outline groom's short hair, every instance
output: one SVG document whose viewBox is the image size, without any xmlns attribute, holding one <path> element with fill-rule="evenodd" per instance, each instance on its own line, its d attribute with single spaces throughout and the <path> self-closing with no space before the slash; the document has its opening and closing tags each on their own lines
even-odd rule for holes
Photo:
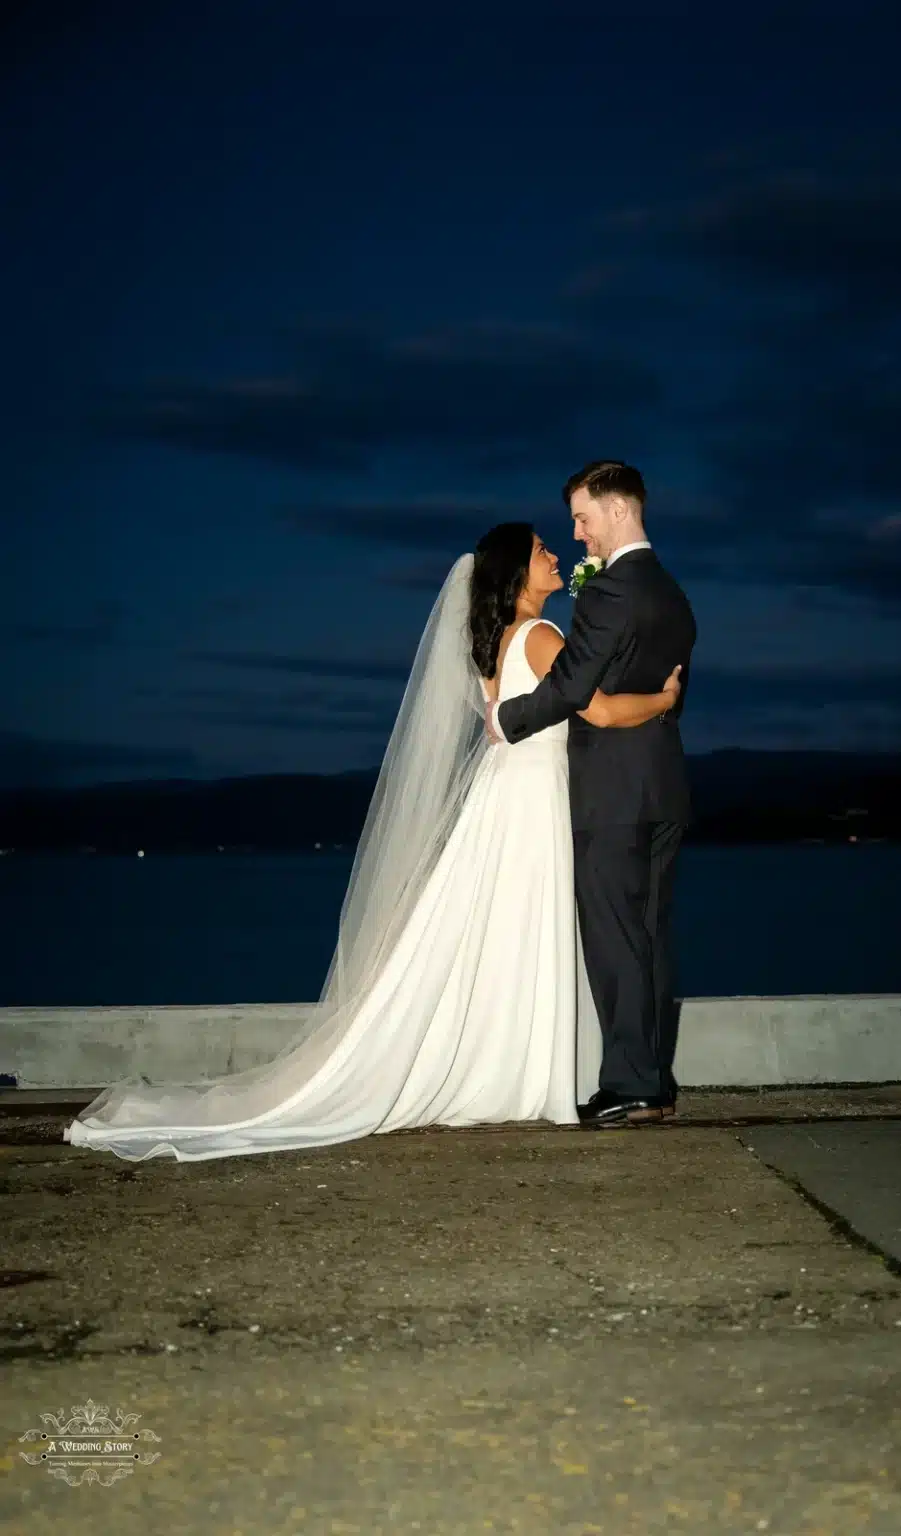
<svg viewBox="0 0 901 1536">
<path fill-rule="evenodd" d="M 563 488 L 563 499 L 568 507 L 575 491 L 584 487 L 592 498 L 597 499 L 605 495 L 614 494 L 636 500 L 643 509 L 646 501 L 646 491 L 641 472 L 622 461 L 602 460 L 589 463 L 569 478 Z"/>
</svg>

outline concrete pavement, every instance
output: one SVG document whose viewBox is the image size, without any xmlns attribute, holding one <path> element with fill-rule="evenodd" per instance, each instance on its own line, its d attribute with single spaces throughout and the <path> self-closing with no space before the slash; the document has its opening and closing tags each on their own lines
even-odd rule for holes
<svg viewBox="0 0 901 1536">
<path fill-rule="evenodd" d="M 821 1202 L 827 1211 L 893 1259 L 901 1270 L 901 1122 L 893 1121 L 865 1125 L 850 1123 L 810 1123 L 781 1128 L 775 1125 L 761 1126 L 743 1135 L 742 1141 L 768 1165 L 796 1181 L 808 1197 Z"/>
<path fill-rule="evenodd" d="M 384 1136 L 321 1151 L 180 1165 L 163 1160 L 136 1166 L 60 1144 L 51 1119 L 10 1121 L 0 1161 L 4 1208 L 0 1340 L 5 1358 L 1 1514 L 10 1533 L 89 1532 L 279 1533 L 514 1532 L 522 1536 L 710 1530 L 776 1534 L 901 1530 L 901 1279 L 854 1231 L 856 1203 L 901 1150 L 898 1090 L 873 1090 L 881 1116 L 815 1124 L 829 1153 L 804 1149 L 810 1096 L 779 1096 L 781 1127 L 761 1126 L 758 1101 L 688 1095 L 681 1127 L 601 1134 L 523 1128 Z M 88 1401 L 139 1415 L 160 1458 L 113 1485 L 73 1487 L 20 1460 L 25 1431 Z M 837 1219 L 804 1196 L 817 1154 L 842 1165 L 842 1186 L 819 1191 L 844 1206 Z M 846 1113 L 862 1116 L 861 1093 L 845 1097 Z"/>
</svg>

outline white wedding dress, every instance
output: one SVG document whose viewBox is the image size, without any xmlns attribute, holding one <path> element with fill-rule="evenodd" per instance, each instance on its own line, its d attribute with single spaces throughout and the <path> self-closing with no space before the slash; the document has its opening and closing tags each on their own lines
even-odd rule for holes
<svg viewBox="0 0 901 1536">
<path fill-rule="evenodd" d="M 251 1080 L 241 1100 L 219 1080 L 205 1091 L 202 1121 L 187 1123 L 183 1091 L 172 1088 L 179 1111 L 175 1124 L 167 1120 L 167 1087 L 107 1090 L 64 1133 L 71 1144 L 110 1151 L 131 1161 L 162 1154 L 186 1160 L 324 1145 L 380 1133 L 431 1125 L 464 1126 L 535 1120 L 575 1125 L 577 1084 L 585 1092 L 596 1086 L 601 1039 L 584 972 L 575 911 L 566 747 L 568 727 L 564 722 L 518 745 L 495 744 L 485 751 L 446 843 L 396 943 L 339 1032 L 324 1031 L 281 1059 L 275 1094 L 271 1075 L 256 1088 Z M 536 619 L 521 626 L 508 647 L 500 681 L 501 700 L 532 691 L 538 683 L 524 655 L 526 637 Z M 217 1123 L 216 1094 L 221 1094 L 222 1123 Z"/>
</svg>

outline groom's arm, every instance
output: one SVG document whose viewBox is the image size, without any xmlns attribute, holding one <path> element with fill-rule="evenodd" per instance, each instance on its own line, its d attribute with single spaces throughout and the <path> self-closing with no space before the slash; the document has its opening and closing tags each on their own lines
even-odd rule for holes
<svg viewBox="0 0 901 1536">
<path fill-rule="evenodd" d="M 534 691 L 503 702 L 494 711 L 496 721 L 507 743 L 516 743 L 587 708 L 602 676 L 626 628 L 627 610 L 624 587 L 600 576 L 592 579 L 581 591 L 575 606 L 571 631 L 550 670 Z"/>
</svg>

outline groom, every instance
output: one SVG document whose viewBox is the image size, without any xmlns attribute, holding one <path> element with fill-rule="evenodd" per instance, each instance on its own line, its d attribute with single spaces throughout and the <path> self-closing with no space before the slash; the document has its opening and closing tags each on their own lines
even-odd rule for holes
<svg viewBox="0 0 901 1536">
<path fill-rule="evenodd" d="M 562 493 L 573 517 L 575 538 L 607 565 L 583 585 L 575 604 L 571 632 L 550 671 L 533 692 L 490 706 L 486 721 L 490 739 L 515 744 L 552 725 L 569 720 L 568 756 L 576 896 L 587 974 L 604 1038 L 599 1091 L 578 1112 L 583 1127 L 599 1129 L 659 1121 L 674 1112 L 677 1087 L 672 1072 L 678 1025 L 668 949 L 675 858 L 690 814 L 686 767 L 677 719 L 684 703 L 696 626 L 688 599 L 654 554 L 643 527 L 645 488 L 640 472 L 618 460 L 591 462 L 567 481 Z M 672 712 L 631 729 L 598 729 L 577 717 L 598 687 L 607 693 L 655 691 L 679 662 L 682 666 L 680 699 Z"/>
</svg>

